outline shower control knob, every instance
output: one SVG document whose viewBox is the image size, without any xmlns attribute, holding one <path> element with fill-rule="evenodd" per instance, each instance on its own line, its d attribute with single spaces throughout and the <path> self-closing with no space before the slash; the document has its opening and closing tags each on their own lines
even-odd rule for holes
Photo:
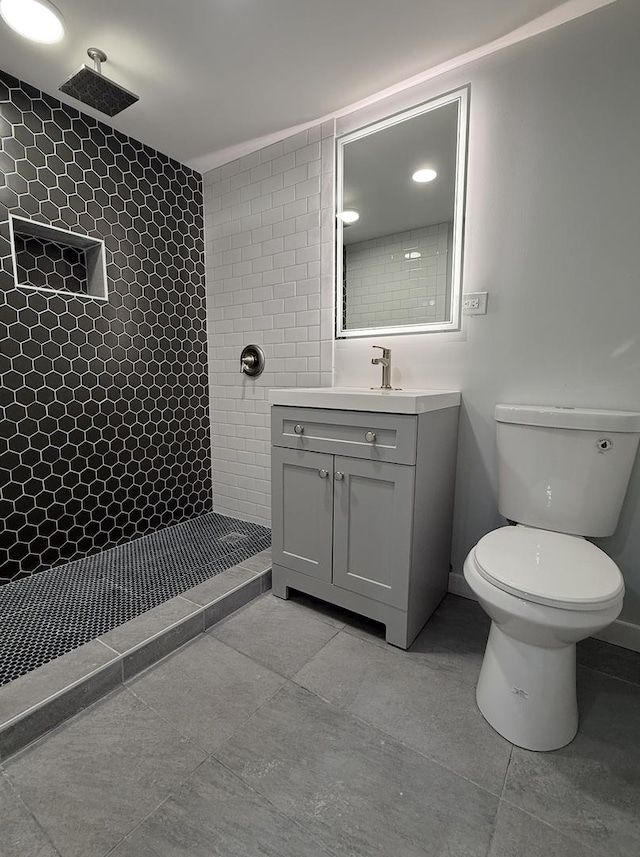
<svg viewBox="0 0 640 857">
<path fill-rule="evenodd" d="M 244 374 L 250 377 L 257 377 L 263 372 L 265 364 L 265 356 L 261 347 L 254 344 L 249 344 L 242 350 L 240 358 L 240 371 Z"/>
<path fill-rule="evenodd" d="M 296 424 L 294 427 L 294 432 L 298 435 L 302 435 L 304 431 L 304 426 L 300 425 L 301 424 Z"/>
<path fill-rule="evenodd" d="M 345 475 L 341 472 L 340 471 L 336 471 L 334 475 L 335 480 L 339 481 L 343 480 L 344 476 Z"/>
<path fill-rule="evenodd" d="M 317 472 L 321 479 L 322 478 L 327 478 L 329 474 L 327 470 L 325 469 L 321 469 Z"/>
<path fill-rule="evenodd" d="M 365 440 L 369 443 L 375 443 L 376 441 L 376 433 L 372 431 L 367 431 L 365 435 Z"/>
</svg>

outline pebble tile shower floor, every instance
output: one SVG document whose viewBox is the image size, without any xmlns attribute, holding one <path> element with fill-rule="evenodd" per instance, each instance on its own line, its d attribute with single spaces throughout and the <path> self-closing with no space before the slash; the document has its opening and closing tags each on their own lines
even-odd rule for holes
<svg viewBox="0 0 640 857">
<path fill-rule="evenodd" d="M 57 567 L 0 587 L 0 685 L 5 684 L 199 584 L 269 547 L 271 543 L 271 531 L 260 525 L 210 513 L 81 560 Z"/>
</svg>

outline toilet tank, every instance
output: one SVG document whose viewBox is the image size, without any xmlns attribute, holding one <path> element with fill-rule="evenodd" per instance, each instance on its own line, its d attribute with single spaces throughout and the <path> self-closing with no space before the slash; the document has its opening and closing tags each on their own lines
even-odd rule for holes
<svg viewBox="0 0 640 857">
<path fill-rule="evenodd" d="M 640 414 L 633 412 L 523 405 L 496 405 L 498 461 L 498 503 L 500 513 L 509 520 L 531 526 L 576 535 L 598 537 L 611 535 L 615 531 L 636 455 L 640 433 Z"/>
</svg>

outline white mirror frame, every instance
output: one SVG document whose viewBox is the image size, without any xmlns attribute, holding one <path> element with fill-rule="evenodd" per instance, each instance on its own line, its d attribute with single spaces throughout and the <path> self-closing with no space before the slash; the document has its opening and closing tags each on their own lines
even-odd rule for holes
<svg viewBox="0 0 640 857">
<path fill-rule="evenodd" d="M 462 272 L 467 154 L 469 86 L 467 86 L 386 118 L 373 124 L 365 126 L 341 137 L 336 140 L 336 277 L 335 287 L 336 303 L 336 338 L 344 338 L 459 330 L 461 325 Z M 444 322 L 430 322 L 413 325 L 409 324 L 383 327 L 344 329 L 342 288 L 343 280 L 343 223 L 337 216 L 343 206 L 344 146 L 349 143 L 454 102 L 458 102 L 458 131 L 456 147 L 456 166 L 453 227 L 452 233 L 451 298 L 451 319 Z"/>
</svg>

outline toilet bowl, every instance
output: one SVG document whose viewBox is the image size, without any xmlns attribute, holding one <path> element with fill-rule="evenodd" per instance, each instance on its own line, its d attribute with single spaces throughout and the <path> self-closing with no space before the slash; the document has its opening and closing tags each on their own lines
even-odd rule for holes
<svg viewBox="0 0 640 857">
<path fill-rule="evenodd" d="M 611 624 L 621 612 L 624 593 L 622 574 L 614 562 L 586 538 L 612 535 L 616 528 L 640 439 L 640 413 L 582 408 L 527 405 L 496 405 L 499 513 L 518 525 L 502 527 L 484 536 L 468 555 L 463 568 L 465 579 L 492 621 L 476 693 L 478 707 L 492 727 L 515 745 L 532 750 L 555 750 L 571 742 L 578 728 L 575 674 L 575 644 Z"/>
<path fill-rule="evenodd" d="M 609 625 L 620 614 L 624 593 L 622 575 L 611 559 L 592 544 L 578 537 L 521 526 L 501 528 L 486 535 L 468 555 L 464 565 L 465 579 L 492 621 L 491 628 L 476 693 L 477 706 L 493 728 L 514 744 L 532 750 L 546 751 L 561 748 L 572 740 L 578 728 L 575 670 L 575 643 Z"/>
</svg>

